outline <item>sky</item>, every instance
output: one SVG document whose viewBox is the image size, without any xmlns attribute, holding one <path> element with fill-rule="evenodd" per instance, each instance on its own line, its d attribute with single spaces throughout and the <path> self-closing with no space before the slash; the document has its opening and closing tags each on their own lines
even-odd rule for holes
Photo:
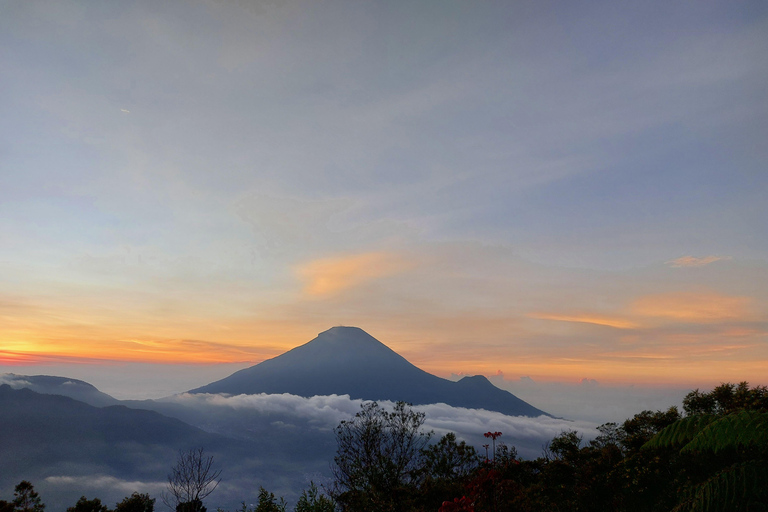
<svg viewBox="0 0 768 512">
<path fill-rule="evenodd" d="M 439 376 L 484 374 L 510 389 L 528 389 L 532 383 L 692 389 L 729 381 L 768 385 L 768 4 L 761 1 L 638 2 L 492 1 L 246 1 L 188 0 L 117 2 L 0 0 L 0 372 L 58 374 L 128 386 L 135 395 L 187 390 L 284 352 L 336 325 L 359 326 L 416 365 Z"/>
</svg>

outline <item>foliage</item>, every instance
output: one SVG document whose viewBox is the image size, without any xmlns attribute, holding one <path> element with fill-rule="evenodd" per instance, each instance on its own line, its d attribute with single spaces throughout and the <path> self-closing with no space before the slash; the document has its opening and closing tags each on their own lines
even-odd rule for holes
<svg viewBox="0 0 768 512">
<path fill-rule="evenodd" d="M 154 512 L 155 499 L 151 498 L 149 494 L 141 494 L 135 491 L 130 497 L 126 497 L 120 502 L 115 505 L 114 512 Z"/>
<path fill-rule="evenodd" d="M 12 502 L 9 502 L 4 500 L 0 500 L 0 512 L 14 512 L 14 506 Z"/>
<path fill-rule="evenodd" d="M 462 493 L 464 483 L 476 470 L 480 463 L 480 459 L 475 449 L 464 441 L 458 442 L 455 434 L 449 432 L 437 442 L 428 446 L 422 450 L 418 484 L 419 490 L 412 506 L 427 510 L 436 510 L 445 500 L 446 496 L 452 496 Z"/>
<path fill-rule="evenodd" d="M 254 511 L 255 512 L 286 512 L 286 505 L 285 500 L 281 497 L 278 501 L 274 494 L 261 487 L 260 488 L 258 499 L 258 503 Z"/>
<path fill-rule="evenodd" d="M 544 457 L 549 459 L 564 460 L 572 458 L 578 453 L 583 437 L 579 435 L 577 431 L 570 430 L 561 433 L 545 446 L 544 451 Z"/>
<path fill-rule="evenodd" d="M 656 434 L 664 428 L 682 418 L 676 407 L 671 407 L 666 411 L 643 411 L 632 418 L 627 420 L 622 424 L 621 431 L 620 443 L 625 450 L 631 453 L 638 450 Z"/>
<path fill-rule="evenodd" d="M 674 423 L 660 432 L 644 446 L 643 450 L 653 450 L 673 448 L 679 451 L 680 457 L 687 457 L 689 476 L 680 489 L 680 499 L 675 507 L 675 511 L 710 511 L 765 510 L 768 498 L 764 483 L 768 480 L 768 415 L 762 402 L 765 388 L 749 389 L 745 382 L 737 387 L 731 384 L 723 384 L 710 393 L 701 393 L 697 390 L 688 395 L 684 403 L 687 412 L 699 412 Z"/>
<path fill-rule="evenodd" d="M 643 449 L 649 449 L 665 447 L 675 447 L 679 448 L 689 443 L 701 430 L 715 419 L 715 415 L 705 414 L 683 418 L 669 425 L 660 431 L 652 438 L 643 445 Z"/>
<path fill-rule="evenodd" d="M 335 504 L 329 497 L 319 494 L 319 491 L 316 485 L 312 482 L 310 482 L 310 488 L 303 491 L 294 509 L 294 512 L 334 512 L 335 508 Z"/>
<path fill-rule="evenodd" d="M 108 510 L 107 506 L 102 504 L 101 500 L 99 498 L 95 498 L 89 501 L 85 496 L 81 496 L 81 498 L 77 502 L 75 506 L 67 508 L 67 512 L 107 512 Z"/>
<path fill-rule="evenodd" d="M 735 464 L 718 472 L 706 481 L 690 490 L 686 494 L 680 505 L 674 509 L 680 511 L 688 511 L 729 512 L 767 510 L 768 492 L 765 485 L 768 480 L 768 464 L 753 461 L 748 463 Z"/>
<path fill-rule="evenodd" d="M 723 383 L 708 393 L 702 393 L 698 389 L 688 394 L 683 401 L 684 412 L 688 415 L 714 415 L 718 416 L 725 415 L 742 410 L 750 410 L 764 412 L 768 412 L 768 388 L 764 386 L 758 386 L 750 389 L 748 382 L 742 382 L 737 385 L 730 383 Z"/>
<path fill-rule="evenodd" d="M 168 476 L 168 493 L 163 493 L 162 498 L 165 504 L 178 512 L 206 512 L 202 501 L 214 491 L 219 484 L 221 471 L 213 468 L 213 456 L 205 456 L 203 448 L 186 451 L 180 451 L 176 464 Z"/>
<path fill-rule="evenodd" d="M 438 480 L 454 480 L 466 477 L 478 466 L 479 460 L 476 450 L 464 441 L 458 442 L 455 433 L 448 433 L 437 442 L 424 448 L 422 452 L 422 473 L 425 479 Z"/>
<path fill-rule="evenodd" d="M 361 410 L 350 420 L 342 421 L 335 430 L 338 446 L 332 469 L 335 479 L 330 495 L 346 510 L 364 510 L 382 512 L 406 510 L 414 495 L 422 464 L 422 451 L 426 446 L 432 434 L 420 431 L 425 419 L 424 413 L 416 412 L 403 402 L 398 402 L 392 411 L 387 411 L 373 401 L 361 404 Z"/>
<path fill-rule="evenodd" d="M 34 490 L 34 486 L 28 481 L 24 480 L 15 486 L 13 505 L 16 512 L 43 512 L 45 507 L 38 493 Z"/>
</svg>

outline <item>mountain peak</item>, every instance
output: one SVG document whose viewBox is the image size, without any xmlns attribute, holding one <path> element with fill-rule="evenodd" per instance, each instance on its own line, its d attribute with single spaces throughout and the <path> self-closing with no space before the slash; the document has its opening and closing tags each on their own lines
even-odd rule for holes
<svg viewBox="0 0 768 512">
<path fill-rule="evenodd" d="M 321 341 L 326 343 L 339 344 L 354 344 L 375 342 L 380 345 L 380 342 L 361 328 L 349 326 L 335 326 L 318 334 L 314 341 Z"/>
<path fill-rule="evenodd" d="M 488 409 L 512 415 L 538 416 L 545 413 L 528 404 L 506 391 L 497 388 L 483 376 L 467 377 L 457 383 L 430 374 L 418 368 L 384 344 L 358 327 L 337 326 L 318 334 L 316 338 L 281 355 L 235 373 L 224 379 L 190 391 L 191 393 L 266 394 L 288 393 L 306 397 L 318 395 L 348 395 L 354 399 L 403 401 L 418 404 L 444 403 L 458 407 Z"/>
</svg>

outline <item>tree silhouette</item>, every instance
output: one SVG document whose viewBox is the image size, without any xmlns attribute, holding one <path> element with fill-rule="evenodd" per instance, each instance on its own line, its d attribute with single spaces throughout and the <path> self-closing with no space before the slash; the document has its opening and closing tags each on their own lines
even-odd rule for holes
<svg viewBox="0 0 768 512">
<path fill-rule="evenodd" d="M 278 501 L 273 493 L 267 491 L 264 487 L 260 487 L 258 499 L 258 503 L 254 511 L 255 512 L 286 512 L 286 505 L 285 500 L 281 497 Z"/>
<path fill-rule="evenodd" d="M 368 402 L 361 405 L 361 410 L 350 420 L 342 421 L 335 430 L 338 446 L 332 469 L 335 479 L 330 495 L 346 510 L 393 511 L 408 509 L 405 504 L 413 496 L 421 465 L 422 453 L 432 434 L 422 432 L 421 428 L 425 420 L 425 414 L 413 410 L 405 402 L 398 402 L 391 412 L 382 408 L 375 402 Z"/>
<path fill-rule="evenodd" d="M 156 499 L 150 498 L 149 494 L 142 494 L 135 492 L 130 497 L 126 497 L 120 502 L 115 505 L 114 512 L 154 512 L 154 506 Z"/>
<path fill-rule="evenodd" d="M 333 501 L 326 496 L 319 494 L 318 487 L 311 481 L 309 489 L 303 491 L 294 509 L 294 512 L 335 512 L 335 505 Z"/>
<path fill-rule="evenodd" d="M 108 510 L 107 506 L 102 504 L 101 500 L 99 498 L 95 498 L 89 501 L 85 496 L 81 496 L 76 505 L 72 507 L 68 507 L 66 512 L 107 512 Z"/>
<path fill-rule="evenodd" d="M 27 480 L 22 481 L 15 487 L 13 504 L 16 512 L 44 512 L 45 506 L 42 502 L 40 497 L 34 489 L 33 485 Z"/>
<path fill-rule="evenodd" d="M 177 462 L 168 476 L 168 493 L 163 493 L 162 498 L 165 505 L 178 512 L 205 512 L 206 508 L 203 505 L 203 500 L 213 492 L 219 484 L 221 471 L 213 468 L 214 456 L 205 456 L 203 447 L 186 451 L 180 451 Z"/>
</svg>

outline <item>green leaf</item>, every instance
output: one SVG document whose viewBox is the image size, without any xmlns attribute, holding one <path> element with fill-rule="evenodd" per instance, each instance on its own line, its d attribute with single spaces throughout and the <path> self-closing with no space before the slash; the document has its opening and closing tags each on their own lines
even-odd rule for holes
<svg viewBox="0 0 768 512">
<path fill-rule="evenodd" d="M 715 420 L 715 415 L 697 415 L 684 418 L 675 422 L 661 430 L 656 435 L 643 445 L 642 449 L 647 449 L 673 447 L 680 447 L 685 445 L 691 441 L 702 429 Z"/>
<path fill-rule="evenodd" d="M 768 414 L 754 411 L 741 411 L 718 419 L 708 424 L 687 444 L 682 448 L 681 453 L 704 452 L 712 452 L 717 453 L 723 450 L 735 448 L 750 448 L 755 446 L 762 447 L 768 446 Z"/>
</svg>

